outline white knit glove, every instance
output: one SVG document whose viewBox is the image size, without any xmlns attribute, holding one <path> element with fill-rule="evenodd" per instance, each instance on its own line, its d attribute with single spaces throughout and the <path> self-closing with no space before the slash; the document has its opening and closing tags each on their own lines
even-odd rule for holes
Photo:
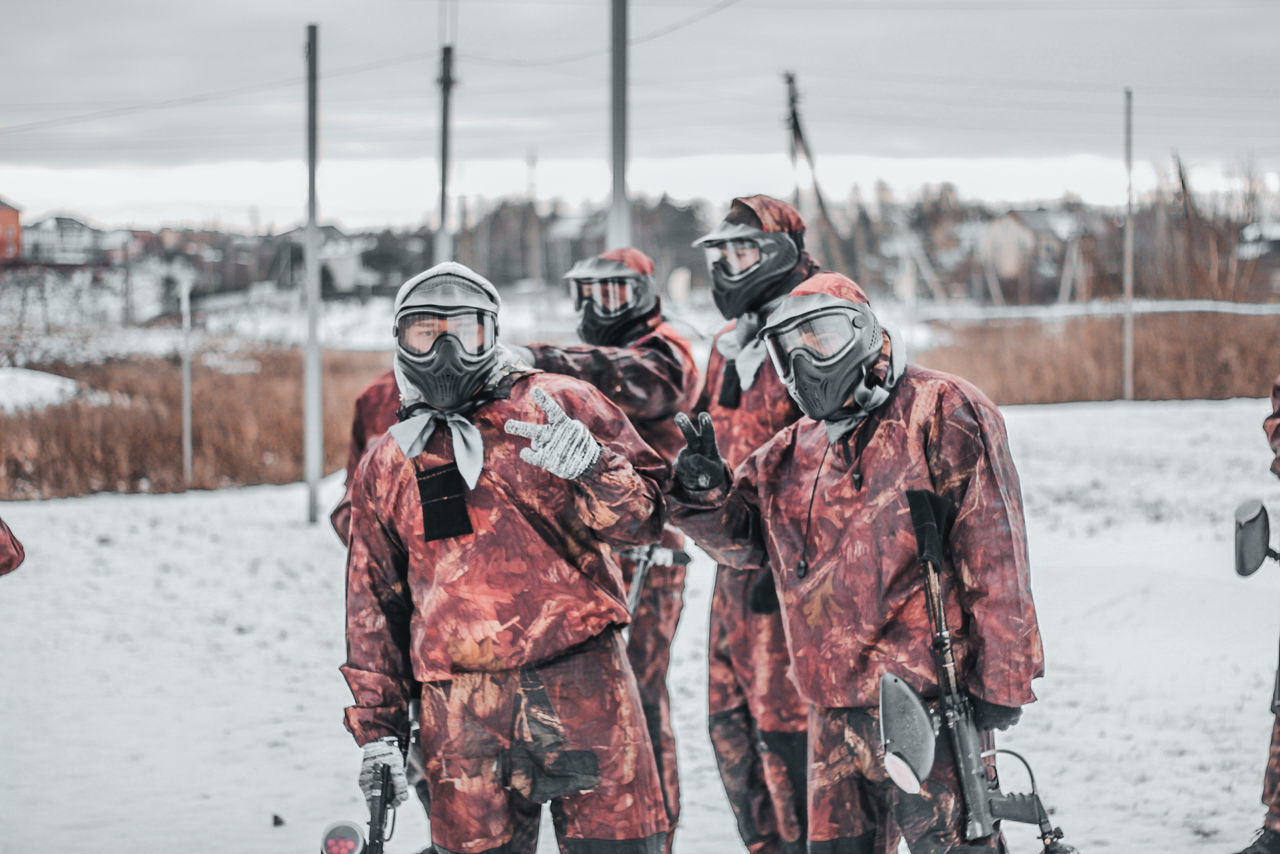
<svg viewBox="0 0 1280 854">
<path fill-rule="evenodd" d="M 508 434 L 531 439 L 531 446 L 520 451 L 521 459 L 566 480 L 577 480 L 600 458 L 603 449 L 583 423 L 566 415 L 559 405 L 540 388 L 535 388 L 532 393 L 534 400 L 547 416 L 547 424 L 513 420 L 508 420 L 504 427 Z"/>
<path fill-rule="evenodd" d="M 392 790 L 391 806 L 395 807 L 408 799 L 408 787 L 403 756 L 398 743 L 394 737 L 386 737 L 366 744 L 363 748 L 364 753 L 358 780 L 359 786 L 365 797 L 366 801 L 371 803 L 380 791 L 380 779 L 377 766 L 384 765 L 390 766 Z"/>
</svg>

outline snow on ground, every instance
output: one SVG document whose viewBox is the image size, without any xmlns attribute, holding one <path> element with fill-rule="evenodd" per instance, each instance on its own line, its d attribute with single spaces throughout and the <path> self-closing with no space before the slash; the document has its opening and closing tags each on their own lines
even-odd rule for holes
<svg viewBox="0 0 1280 854">
<path fill-rule="evenodd" d="M 354 781 L 360 756 L 340 722 L 349 695 L 337 669 L 344 657 L 342 549 L 326 524 L 305 524 L 306 489 L 296 484 L 171 495 L 112 495 L 0 505 L 0 513 L 27 545 L 28 561 L 0 586 L 0 851 L 70 854 L 125 848 L 158 852 L 231 850 L 244 854 L 315 851 L 324 825 L 366 813 Z M 1280 482 L 1268 473 L 1269 455 L 1260 426 L 1268 407 L 1263 401 L 1104 403 L 1005 408 L 1027 505 L 1033 584 L 1046 647 L 1047 672 L 1021 724 L 1001 742 L 1029 757 L 1046 801 L 1081 852 L 1230 852 L 1242 847 L 1263 816 L 1259 798 L 1271 722 L 1268 706 L 1275 666 L 1280 567 L 1270 565 L 1248 580 L 1232 573 L 1232 509 L 1242 499 L 1257 495 L 1280 513 Z M 685 614 L 675 645 L 671 678 L 684 795 L 678 852 L 741 851 L 705 734 L 705 642 L 711 571 L 704 558 L 691 568 Z M 389 854 L 415 852 L 426 843 L 426 825 L 413 804 L 403 809 Z M 1001 763 L 1007 790 L 1025 790 L 1025 777 L 1008 761 Z M 1024 828 L 1009 832 L 1015 854 L 1037 851 Z M 324 482 L 322 508 L 338 500 L 339 476 Z M 555 850 L 545 833 L 540 852 Z"/>
<path fill-rule="evenodd" d="M 31 409 L 36 409 L 64 402 L 75 397 L 79 390 L 77 382 L 71 379 L 48 373 L 20 368 L 0 367 L 0 412 L 8 414 Z"/>
</svg>

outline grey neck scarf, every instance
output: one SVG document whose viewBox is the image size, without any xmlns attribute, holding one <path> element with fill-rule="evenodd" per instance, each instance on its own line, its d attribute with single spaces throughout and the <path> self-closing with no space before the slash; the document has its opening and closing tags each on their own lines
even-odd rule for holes
<svg viewBox="0 0 1280 854">
<path fill-rule="evenodd" d="M 891 338 L 890 361 L 884 381 L 876 386 L 868 386 L 864 380 L 857 385 L 853 391 L 853 405 L 837 419 L 824 420 L 824 425 L 830 444 L 834 444 L 850 433 L 867 418 L 869 414 L 884 403 L 900 377 L 905 366 L 905 356 L 901 355 L 904 348 L 893 345 Z M 889 333 L 886 328 L 883 333 L 888 337 Z"/>
<path fill-rule="evenodd" d="M 761 367 L 767 359 L 765 343 L 756 336 L 769 313 L 773 311 L 786 295 L 767 303 L 760 312 L 747 312 L 739 317 L 732 335 L 721 336 L 717 343 L 717 350 L 727 359 L 733 362 L 739 378 L 741 388 L 745 390 L 751 387 Z"/>
<path fill-rule="evenodd" d="M 439 422 L 445 422 L 449 427 L 453 442 L 454 455 L 459 471 L 470 489 L 474 489 L 483 468 L 484 460 L 483 439 L 478 429 L 466 416 L 456 413 L 445 413 L 432 408 L 390 426 L 389 431 L 406 457 L 411 459 L 421 454 Z M 400 394 L 402 408 L 423 401 L 421 391 L 408 380 L 396 361 L 393 368 Z M 486 384 L 491 384 L 510 370 L 514 356 L 504 348 L 500 348 L 499 358 Z"/>
</svg>

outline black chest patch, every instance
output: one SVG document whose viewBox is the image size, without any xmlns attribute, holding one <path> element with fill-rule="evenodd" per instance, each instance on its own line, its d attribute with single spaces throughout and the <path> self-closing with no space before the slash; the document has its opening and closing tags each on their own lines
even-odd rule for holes
<svg viewBox="0 0 1280 854">
<path fill-rule="evenodd" d="M 473 533 L 466 503 L 466 484 L 455 462 L 434 468 L 424 469 L 415 461 L 416 476 L 423 516 L 424 541 L 429 542 Z"/>
</svg>

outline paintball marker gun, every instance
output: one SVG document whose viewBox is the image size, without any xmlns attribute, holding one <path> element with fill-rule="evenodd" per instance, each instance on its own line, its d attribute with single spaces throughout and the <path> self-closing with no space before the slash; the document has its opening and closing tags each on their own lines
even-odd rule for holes
<svg viewBox="0 0 1280 854">
<path fill-rule="evenodd" d="M 322 841 L 321 854 L 383 854 L 385 842 L 391 839 L 394 832 L 394 812 L 392 807 L 391 774 L 390 766 L 378 765 L 379 792 L 370 803 L 370 818 L 368 824 L 368 839 L 367 843 L 358 823 L 348 821 L 339 821 L 326 828 Z M 391 829 L 387 830 L 387 812 L 391 812 Z"/>
<path fill-rule="evenodd" d="M 634 620 L 640 601 L 649 569 L 653 566 L 687 566 L 691 559 L 688 553 L 682 549 L 675 549 L 655 545 L 630 549 L 625 554 L 633 561 L 634 569 L 628 595 L 627 608 L 629 614 Z M 629 642 L 633 622 L 623 628 L 623 642 Z"/>
<path fill-rule="evenodd" d="M 924 490 L 908 490 L 907 495 L 920 561 L 924 568 L 927 609 L 934 638 L 932 643 L 940 693 L 940 716 L 956 760 L 964 807 L 964 835 L 967 842 L 994 834 L 997 819 L 1037 825 L 1045 854 L 1074 854 L 1075 849 L 1062 842 L 1062 830 L 1053 826 L 1036 789 L 1034 776 L 1024 758 L 1010 750 L 984 751 L 972 703 L 959 681 L 950 632 L 944 609 L 939 570 L 944 556 L 943 541 L 955 516 L 955 506 L 943 496 Z M 932 769 L 939 723 L 918 694 L 903 680 L 889 673 L 882 675 L 880 697 L 881 733 L 887 774 L 899 787 L 910 794 L 918 793 Z M 1031 776 L 1031 794 L 1002 794 L 997 780 L 987 772 L 985 758 L 1001 752 L 1018 758 Z"/>
</svg>

